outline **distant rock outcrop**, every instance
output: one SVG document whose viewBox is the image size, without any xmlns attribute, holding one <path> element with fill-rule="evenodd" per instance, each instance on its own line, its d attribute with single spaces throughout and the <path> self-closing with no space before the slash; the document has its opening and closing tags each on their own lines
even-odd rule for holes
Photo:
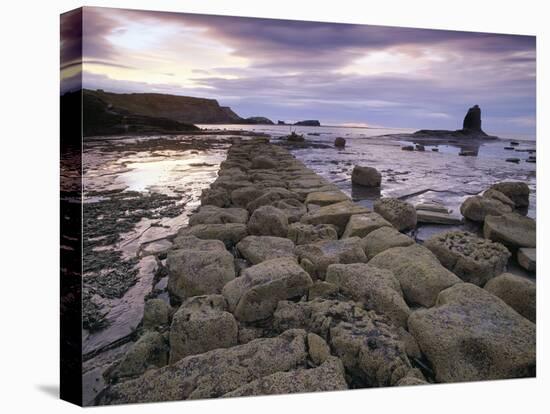
<svg viewBox="0 0 550 414">
<path fill-rule="evenodd" d="M 269 119 L 265 117 L 257 116 L 253 117 L 250 117 L 245 119 L 244 122 L 248 124 L 256 124 L 273 125 L 274 123 Z"/>
<path fill-rule="evenodd" d="M 481 128 L 481 110 L 478 105 L 475 105 L 469 109 L 464 119 L 463 124 L 463 130 L 469 130 L 477 132 L 483 132 Z"/>
<path fill-rule="evenodd" d="M 305 121 L 300 121 L 295 123 L 294 125 L 299 126 L 321 126 L 320 122 L 317 120 L 303 120 Z"/>
<path fill-rule="evenodd" d="M 475 105 L 469 109 L 463 121 L 463 128 L 458 130 L 431 130 L 425 129 L 414 132 L 414 136 L 419 136 L 447 138 L 464 138 L 487 139 L 495 139 L 496 137 L 487 135 L 481 128 L 481 108 L 477 105 Z"/>
</svg>

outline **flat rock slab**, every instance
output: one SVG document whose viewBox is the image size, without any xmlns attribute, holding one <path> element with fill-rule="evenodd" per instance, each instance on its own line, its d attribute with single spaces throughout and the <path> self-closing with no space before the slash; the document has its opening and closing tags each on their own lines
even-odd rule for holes
<svg viewBox="0 0 550 414">
<path fill-rule="evenodd" d="M 265 261 L 261 263 L 245 269 L 240 277 L 226 284 L 222 292 L 228 303 L 230 310 L 239 321 L 250 322 L 264 319 L 271 316 L 277 305 L 278 301 L 303 296 L 312 284 L 311 278 L 298 264 L 293 258 L 280 258 Z"/>
<path fill-rule="evenodd" d="M 441 264 L 465 281 L 482 287 L 487 281 L 503 272 L 511 255 L 507 248 L 501 244 L 490 241 L 479 237 L 472 233 L 461 231 L 448 231 L 450 232 L 440 233 L 433 236 L 424 243 L 424 246 L 431 250 L 439 260 Z"/>
<path fill-rule="evenodd" d="M 295 245 L 290 239 L 271 236 L 247 236 L 238 243 L 236 247 L 241 256 L 253 264 L 257 264 L 267 260 L 286 257 L 295 258 L 294 251 Z"/>
<path fill-rule="evenodd" d="M 369 264 L 375 267 L 391 270 L 395 276 L 399 281 L 406 300 L 409 304 L 415 304 L 427 307 L 431 307 L 435 304 L 438 294 L 443 290 L 458 283 L 462 283 L 460 278 L 442 266 L 434 254 L 426 248 L 417 244 L 406 247 L 397 247 L 389 249 L 377 255 L 369 261 Z"/>
<path fill-rule="evenodd" d="M 421 209 L 417 209 L 417 222 L 424 223 L 442 224 L 449 225 L 457 225 L 462 223 L 463 221 L 462 217 L 454 215 L 444 212 L 433 211 Z"/>
<path fill-rule="evenodd" d="M 349 200 L 349 197 L 341 191 L 328 191 L 324 192 L 313 192 L 308 194 L 305 201 L 306 204 L 315 204 L 320 206 L 324 206 L 344 201 Z"/>
<path fill-rule="evenodd" d="M 504 273 L 491 280 L 485 285 L 484 289 L 500 298 L 506 303 L 520 314 L 534 323 L 536 323 L 536 283 L 532 280 L 516 275 L 508 273 Z"/>
<path fill-rule="evenodd" d="M 516 213 L 511 213 L 500 216 L 487 216 L 483 229 L 484 237 L 494 241 L 499 242 L 512 249 L 522 248 L 521 247 L 536 248 L 536 222 L 532 219 Z"/>
<path fill-rule="evenodd" d="M 333 224 L 338 230 L 338 234 L 341 235 L 344 231 L 349 219 L 352 215 L 368 213 L 369 209 L 358 205 L 350 201 L 344 201 L 326 206 L 325 206 L 308 213 L 302 217 L 301 222 L 307 224 L 311 224 L 315 225 L 322 224 Z"/>
<path fill-rule="evenodd" d="M 500 299 L 483 289 L 468 283 L 461 283 L 443 291 L 439 294 L 436 305 L 432 309 L 420 310 L 412 313 L 408 321 L 409 329 L 433 367 L 437 382 L 475 381 L 534 376 L 536 367 L 536 330 L 534 324 L 520 315 Z"/>
<path fill-rule="evenodd" d="M 376 256 L 377 254 L 394 247 L 403 247 L 412 245 L 416 242 L 410 237 L 401 233 L 392 227 L 382 227 L 371 232 L 363 238 L 361 244 L 369 260 Z"/>
<path fill-rule="evenodd" d="M 342 235 L 342 238 L 355 237 L 364 237 L 373 231 L 383 227 L 390 227 L 393 225 L 380 215 L 374 212 L 364 213 L 351 216 Z"/>
<path fill-rule="evenodd" d="M 520 266 L 527 270 L 531 272 L 536 272 L 536 248 L 520 248 L 517 253 L 517 259 Z"/>
<path fill-rule="evenodd" d="M 202 354 L 189 356 L 171 365 L 155 370 L 151 370 L 141 377 L 110 386 L 97 397 L 96 403 L 100 405 L 124 404 L 163 401 L 212 398 L 220 397 L 251 382 L 275 373 L 292 370 L 305 363 L 307 357 L 306 342 L 306 332 L 302 330 L 288 330 L 277 337 L 254 340 L 246 344 L 232 347 L 213 350 Z"/>
<path fill-rule="evenodd" d="M 403 231 L 415 228 L 417 223 L 417 216 L 416 209 L 411 204 L 395 198 L 387 197 L 376 200 L 373 207 L 374 211 L 378 213 L 393 225 L 398 231 Z"/>
</svg>

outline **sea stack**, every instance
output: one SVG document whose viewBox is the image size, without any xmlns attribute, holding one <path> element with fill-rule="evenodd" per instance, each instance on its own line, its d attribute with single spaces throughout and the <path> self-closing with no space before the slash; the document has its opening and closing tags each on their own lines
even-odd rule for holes
<svg viewBox="0 0 550 414">
<path fill-rule="evenodd" d="M 475 132 L 480 133 L 484 133 L 481 128 L 481 110 L 478 105 L 475 105 L 469 109 L 464 119 L 463 124 L 463 130 Z"/>
</svg>

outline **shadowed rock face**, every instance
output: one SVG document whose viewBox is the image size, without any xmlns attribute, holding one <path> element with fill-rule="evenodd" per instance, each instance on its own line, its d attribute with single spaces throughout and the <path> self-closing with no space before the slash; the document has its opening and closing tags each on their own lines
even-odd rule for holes
<svg viewBox="0 0 550 414">
<path fill-rule="evenodd" d="M 469 109 L 464 119 L 463 124 L 463 130 L 470 130 L 478 132 L 483 132 L 481 128 L 481 111 L 478 105 L 475 105 Z"/>
</svg>

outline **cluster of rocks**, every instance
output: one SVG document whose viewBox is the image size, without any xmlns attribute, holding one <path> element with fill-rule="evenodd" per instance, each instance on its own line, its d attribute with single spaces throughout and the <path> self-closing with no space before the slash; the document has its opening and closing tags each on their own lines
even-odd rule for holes
<svg viewBox="0 0 550 414">
<path fill-rule="evenodd" d="M 454 232 L 437 235 L 423 247 L 402 232 L 416 227 L 418 213 L 412 205 L 393 198 L 379 199 L 371 210 L 352 202 L 344 193 L 295 159 L 286 149 L 258 138 L 234 143 L 221 166 L 217 180 L 202 195 L 202 206 L 175 238 L 166 260 L 170 304 L 158 298 L 147 301 L 140 337 L 105 375 L 110 385 L 97 396 L 96 404 L 108 404 L 336 390 L 355 388 L 533 376 L 535 372 L 535 285 L 529 280 L 504 273 L 510 253 L 500 242 L 482 239 L 468 233 Z"/>
</svg>

